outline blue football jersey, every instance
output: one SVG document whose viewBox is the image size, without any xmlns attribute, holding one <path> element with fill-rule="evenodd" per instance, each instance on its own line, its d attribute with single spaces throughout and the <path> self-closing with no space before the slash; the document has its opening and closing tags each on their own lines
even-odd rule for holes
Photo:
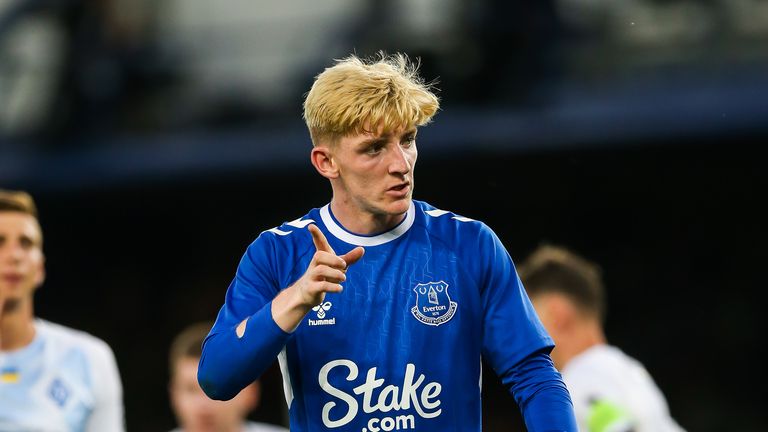
<svg viewBox="0 0 768 432">
<path fill-rule="evenodd" d="M 481 431 L 481 355 L 499 375 L 514 380 L 510 373 L 522 360 L 538 352 L 548 353 L 554 345 L 538 319 L 518 277 L 509 254 L 487 224 L 432 207 L 424 202 L 413 201 L 403 221 L 389 232 L 366 237 L 349 232 L 334 218 L 329 205 L 309 212 L 306 216 L 264 232 L 250 245 L 242 259 L 215 324 L 204 345 L 199 380 L 209 394 L 227 399 L 266 369 L 278 354 L 289 411 L 291 431 L 353 431 L 372 432 L 402 430 L 437 431 Z M 360 245 L 366 249 L 362 259 L 348 268 L 343 292 L 326 294 L 324 301 L 312 309 L 293 333 L 285 333 L 271 320 L 271 299 L 303 275 L 316 250 L 307 227 L 316 223 L 339 256 Z M 244 337 L 236 338 L 234 328 L 249 317 Z"/>
</svg>

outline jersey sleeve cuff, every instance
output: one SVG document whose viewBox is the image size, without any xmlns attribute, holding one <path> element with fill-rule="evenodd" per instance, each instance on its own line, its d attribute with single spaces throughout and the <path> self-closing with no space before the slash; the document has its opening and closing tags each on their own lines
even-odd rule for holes
<svg viewBox="0 0 768 432">
<path fill-rule="evenodd" d="M 292 333 L 289 333 L 280 328 L 272 316 L 271 308 L 272 300 L 266 304 L 249 319 L 246 325 L 246 330 L 243 336 L 244 339 L 255 336 L 261 339 L 272 340 L 279 342 L 285 343 Z"/>
</svg>

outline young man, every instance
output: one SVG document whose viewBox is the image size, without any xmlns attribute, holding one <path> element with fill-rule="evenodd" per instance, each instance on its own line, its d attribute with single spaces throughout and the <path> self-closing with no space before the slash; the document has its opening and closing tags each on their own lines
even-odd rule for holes
<svg viewBox="0 0 768 432">
<path fill-rule="evenodd" d="M 260 383 L 256 381 L 248 385 L 236 396 L 229 401 L 213 401 L 204 394 L 197 381 L 197 374 L 202 344 L 211 327 L 211 323 L 199 323 L 187 327 L 174 340 L 171 346 L 169 360 L 171 378 L 169 389 L 172 406 L 180 427 L 171 432 L 288 432 L 283 428 L 264 423 L 246 421 L 248 414 L 258 406 L 261 398 Z"/>
<path fill-rule="evenodd" d="M 45 432 L 72 431 L 105 432 L 124 431 L 121 381 L 112 351 L 104 342 L 90 335 L 33 317 L 33 293 L 43 282 L 45 277 L 42 232 L 38 222 L 36 207 L 31 197 L 26 193 L 0 190 L 0 431 L 38 431 Z"/>
<path fill-rule="evenodd" d="M 311 162 L 319 173 L 330 181 L 333 194 L 329 204 L 289 223 L 263 232 L 247 249 L 216 322 L 204 344 L 198 379 L 205 392 L 214 399 L 229 399 L 255 378 L 278 356 L 284 379 L 292 432 L 327 430 L 372 432 L 398 430 L 441 431 L 481 431 L 481 356 L 487 359 L 518 401 L 529 431 L 576 431 L 569 395 L 548 354 L 554 345 L 539 321 L 520 283 L 510 257 L 494 233 L 482 223 L 413 200 L 417 127 L 428 123 L 438 108 L 438 101 L 403 54 L 365 62 L 352 55 L 319 74 L 305 100 L 304 115 L 313 143 Z"/>
<path fill-rule="evenodd" d="M 664 397 L 642 365 L 615 347 L 607 344 L 602 325 L 605 307 L 604 290 L 599 268 L 594 264 L 564 248 L 546 245 L 536 250 L 519 268 L 521 278 L 544 325 L 557 344 L 552 354 L 555 365 L 560 370 L 573 398 L 579 429 L 584 432 L 677 432 L 682 430 L 670 416 Z"/>
</svg>

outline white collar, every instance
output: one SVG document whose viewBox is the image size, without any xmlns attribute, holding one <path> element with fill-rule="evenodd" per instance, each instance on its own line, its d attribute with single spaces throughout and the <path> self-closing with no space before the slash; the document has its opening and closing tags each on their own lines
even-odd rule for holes
<svg viewBox="0 0 768 432">
<path fill-rule="evenodd" d="M 330 209 L 330 203 L 320 209 L 321 218 L 324 224 L 330 233 L 339 239 L 347 243 L 358 246 L 374 246 L 381 245 L 396 239 L 406 233 L 413 224 L 415 217 L 415 207 L 412 200 L 403 221 L 398 225 L 389 231 L 373 236 L 363 236 L 350 233 L 338 224 L 331 214 Z"/>
</svg>

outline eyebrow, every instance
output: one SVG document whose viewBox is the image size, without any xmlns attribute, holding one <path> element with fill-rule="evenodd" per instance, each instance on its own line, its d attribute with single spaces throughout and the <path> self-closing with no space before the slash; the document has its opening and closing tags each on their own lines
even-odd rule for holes
<svg viewBox="0 0 768 432">
<path fill-rule="evenodd" d="M 369 138 L 362 141 L 359 144 L 360 147 L 367 147 L 371 145 L 387 141 L 387 137 L 388 136 L 384 135 L 382 136 Z"/>
<path fill-rule="evenodd" d="M 360 142 L 359 145 L 363 147 L 384 141 L 387 141 L 392 134 L 385 134 L 383 135 L 369 138 Z M 403 132 L 401 136 L 404 137 L 411 136 L 415 136 L 417 133 L 417 128 L 413 128 Z"/>
<path fill-rule="evenodd" d="M 22 234 L 17 238 L 21 241 L 28 241 L 34 244 L 39 244 L 40 242 L 38 238 L 35 238 L 35 236 L 31 236 L 27 234 Z M 0 233 L 0 240 L 6 240 L 8 237 L 8 235 L 4 233 Z"/>
</svg>

